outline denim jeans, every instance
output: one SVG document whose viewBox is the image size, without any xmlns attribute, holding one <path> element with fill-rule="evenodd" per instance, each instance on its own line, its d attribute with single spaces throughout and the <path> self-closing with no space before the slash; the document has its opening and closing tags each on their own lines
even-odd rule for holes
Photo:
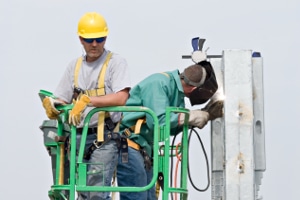
<svg viewBox="0 0 300 200">
<path fill-rule="evenodd" d="M 89 163 L 88 166 L 87 185 L 92 186 L 111 186 L 112 179 L 114 171 L 116 167 L 118 160 L 118 149 L 117 144 L 115 140 L 111 140 L 105 143 L 99 148 L 93 151 L 89 160 L 85 160 L 83 161 Z M 79 192 L 78 195 L 78 200 L 111 200 L 110 192 Z M 86 142 L 86 148 L 90 147 L 90 146 L 98 136 L 95 134 L 88 134 Z M 76 141 L 77 150 L 79 150 L 81 135 L 77 135 L 77 143 Z"/>
<path fill-rule="evenodd" d="M 140 152 L 130 147 L 128 147 L 128 163 L 122 163 L 121 158 L 120 156 L 119 158 L 119 162 L 117 168 L 117 178 L 118 186 L 144 187 L 144 186 L 148 185 L 151 181 L 153 176 L 153 172 L 152 169 L 148 170 L 145 169 L 144 160 Z M 120 192 L 120 200 L 156 200 L 155 186 L 153 186 L 150 190 L 142 192 Z"/>
</svg>

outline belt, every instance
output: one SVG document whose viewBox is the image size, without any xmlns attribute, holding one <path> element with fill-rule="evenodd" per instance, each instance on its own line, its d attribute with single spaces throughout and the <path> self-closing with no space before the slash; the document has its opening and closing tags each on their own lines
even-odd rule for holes
<svg viewBox="0 0 300 200">
<path fill-rule="evenodd" d="M 88 128 L 87 133 L 88 134 L 93 134 L 97 133 L 97 127 L 90 127 L 92 128 Z M 83 128 L 77 128 L 77 132 L 82 134 L 83 130 Z"/>
</svg>

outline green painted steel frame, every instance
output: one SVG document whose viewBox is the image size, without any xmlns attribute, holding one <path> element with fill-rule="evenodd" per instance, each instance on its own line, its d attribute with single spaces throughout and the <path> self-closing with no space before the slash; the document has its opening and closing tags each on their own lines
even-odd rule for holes
<svg viewBox="0 0 300 200">
<path fill-rule="evenodd" d="M 51 189 L 48 193 L 49 198 L 53 200 L 58 200 L 67 199 L 65 194 L 68 193 L 68 200 L 75 200 L 75 193 L 78 191 L 92 191 L 129 192 L 139 192 L 148 190 L 155 185 L 158 176 L 158 172 L 162 172 L 164 175 L 162 198 L 164 200 L 168 200 L 170 195 L 174 193 L 180 194 L 180 199 L 186 200 L 188 195 L 187 184 L 188 135 L 188 127 L 187 123 L 189 115 L 187 110 L 183 108 L 171 107 L 166 108 L 166 125 L 160 127 L 159 124 L 158 119 L 154 112 L 148 108 L 144 107 L 126 106 L 117 106 L 113 107 L 95 108 L 90 111 L 85 119 L 84 124 L 77 162 L 76 161 L 76 126 L 71 126 L 71 150 L 69 158 L 70 158 L 70 171 L 69 184 L 59 183 L 59 179 L 62 172 L 59 170 L 61 165 L 61 156 L 66 156 L 61 154 L 60 148 L 62 143 L 58 142 L 56 146 L 57 149 L 55 183 L 51 187 Z M 154 122 L 153 171 L 153 179 L 147 186 L 141 187 L 112 187 L 86 186 L 87 167 L 87 164 L 83 162 L 84 150 L 89 122 L 92 115 L 99 111 L 116 112 L 145 112 L 151 116 Z M 181 147 L 181 162 L 180 183 L 180 187 L 171 187 L 169 182 L 170 178 L 169 174 L 170 170 L 170 150 L 174 151 L 170 145 L 170 141 L 171 137 L 170 132 L 171 128 L 170 123 L 171 112 L 177 113 L 181 112 L 186 113 L 185 118 L 185 123 L 183 127 Z M 58 122 L 58 135 L 63 137 L 63 124 L 68 118 L 68 111 L 72 109 L 72 105 L 56 107 L 63 112 L 61 113 Z M 163 154 L 159 153 L 163 150 Z"/>
</svg>

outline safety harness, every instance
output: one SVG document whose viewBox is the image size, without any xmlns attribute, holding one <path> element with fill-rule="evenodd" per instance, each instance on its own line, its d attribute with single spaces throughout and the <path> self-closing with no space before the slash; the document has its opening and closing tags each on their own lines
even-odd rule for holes
<svg viewBox="0 0 300 200">
<path fill-rule="evenodd" d="M 97 89 L 85 90 L 83 91 L 86 95 L 91 96 L 101 96 L 105 95 L 104 79 L 108 63 L 113 53 L 109 52 L 99 74 L 98 83 L 98 87 Z M 106 114 L 106 112 L 100 110 L 98 120 L 97 139 L 98 142 L 103 142 L 104 140 L 104 132 L 105 116 L 109 117 L 109 113 Z M 81 66 L 82 65 L 83 57 L 79 57 L 76 64 L 74 76 L 74 84 L 75 88 L 78 88 L 78 77 Z"/>
<path fill-rule="evenodd" d="M 105 143 L 112 139 L 116 141 L 119 149 L 122 148 L 122 157 L 124 157 L 124 162 L 128 161 L 128 147 L 126 139 L 121 136 L 117 132 L 119 127 L 119 123 L 115 124 L 111 119 L 109 113 L 110 112 L 100 111 L 98 115 L 97 140 L 95 140 L 93 144 L 89 147 L 87 149 L 83 157 L 88 160 L 95 149 L 99 148 Z M 109 52 L 107 56 L 99 74 L 98 83 L 98 87 L 95 89 L 83 90 L 78 87 L 78 78 L 83 59 L 83 57 L 79 57 L 77 60 L 74 75 L 74 93 L 73 98 L 77 98 L 77 96 L 81 94 L 85 94 L 89 96 L 101 96 L 105 95 L 105 88 L 104 83 L 106 70 L 110 59 L 113 53 Z M 110 132 L 104 135 L 105 126 Z"/>
<path fill-rule="evenodd" d="M 149 156 L 150 151 L 148 147 L 144 146 L 145 147 L 142 147 L 138 144 L 147 144 L 149 145 L 147 141 L 142 137 L 140 137 L 136 140 L 138 140 L 138 143 L 137 143 L 129 138 L 134 138 L 134 135 L 136 135 L 140 134 L 142 125 L 146 123 L 146 117 L 142 117 L 144 118 L 137 119 L 136 124 L 128 128 L 124 129 L 123 134 L 124 135 L 127 137 L 127 142 L 129 147 L 131 147 L 136 150 L 140 152 L 144 159 L 144 163 L 145 167 L 147 170 L 151 169 L 152 165 L 153 165 L 153 161 L 151 156 Z M 168 74 L 169 73 L 161 72 L 161 74 L 169 78 L 170 78 L 170 75 Z M 148 151 L 145 150 L 147 149 Z"/>
</svg>

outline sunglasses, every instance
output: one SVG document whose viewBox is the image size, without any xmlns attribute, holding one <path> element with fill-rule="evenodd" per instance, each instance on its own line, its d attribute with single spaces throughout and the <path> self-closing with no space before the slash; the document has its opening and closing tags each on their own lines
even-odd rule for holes
<svg viewBox="0 0 300 200">
<path fill-rule="evenodd" d="M 97 43 L 103 43 L 101 42 L 105 41 L 106 37 L 102 37 L 98 38 L 82 38 L 84 42 L 85 41 L 87 43 L 93 43 L 94 39 Z"/>
</svg>

